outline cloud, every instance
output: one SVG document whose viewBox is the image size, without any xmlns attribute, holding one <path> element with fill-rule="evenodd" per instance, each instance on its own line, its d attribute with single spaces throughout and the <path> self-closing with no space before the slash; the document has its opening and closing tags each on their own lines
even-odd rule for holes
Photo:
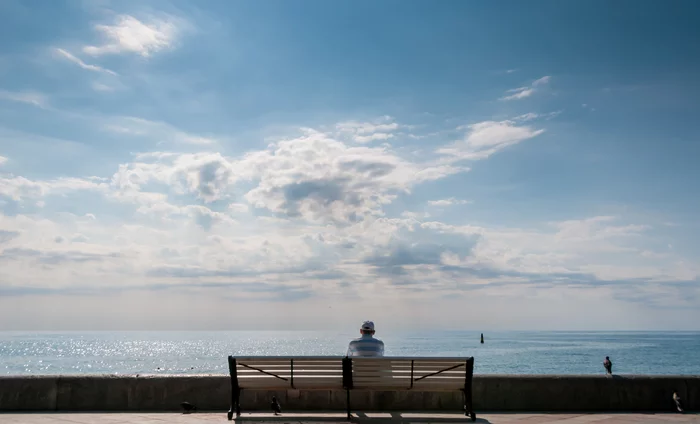
<svg viewBox="0 0 700 424">
<path fill-rule="evenodd" d="M 75 234 L 70 238 L 71 242 L 76 243 L 85 243 L 89 241 L 90 240 L 87 236 L 80 234 Z"/>
<path fill-rule="evenodd" d="M 500 98 L 500 100 L 507 101 L 512 100 L 516 100 L 526 98 L 531 96 L 537 91 L 537 87 L 541 87 L 549 83 L 551 76 L 545 76 L 532 82 L 530 86 L 526 86 L 508 90 L 507 89 L 506 93 L 512 93 Z"/>
<path fill-rule="evenodd" d="M 175 143 L 193 145 L 210 145 L 216 143 L 216 140 L 212 138 L 188 133 L 164 122 L 155 121 L 134 117 L 120 117 L 111 119 L 104 126 L 105 130 L 115 133 L 131 136 L 148 138 L 159 143 Z"/>
<path fill-rule="evenodd" d="M 229 210 L 234 213 L 244 213 L 249 211 L 249 209 L 248 205 L 240 203 L 233 203 L 228 206 Z"/>
<path fill-rule="evenodd" d="M 16 238 L 21 234 L 17 231 L 0 230 L 0 244 L 9 242 L 10 241 Z"/>
<path fill-rule="evenodd" d="M 36 261 L 38 263 L 55 265 L 65 263 L 70 263 L 75 262 L 79 263 L 97 261 L 101 261 L 107 258 L 117 258 L 122 255 L 118 252 L 107 254 L 101 254 L 89 253 L 78 251 L 62 251 L 58 250 L 54 251 L 20 248 L 5 248 L 0 259 L 5 261 L 12 260 L 28 259 Z M 56 243 L 60 244 L 63 240 L 59 241 L 57 238 Z"/>
<path fill-rule="evenodd" d="M 462 205 L 470 203 L 469 201 L 465 200 L 457 199 L 453 197 L 450 197 L 450 198 L 438 200 L 434 200 L 428 201 L 429 205 L 434 206 L 445 206 L 458 205 Z"/>
<path fill-rule="evenodd" d="M 109 70 L 96 65 L 91 65 L 87 64 L 72 54 L 65 50 L 60 48 L 54 49 L 55 53 L 76 64 L 83 69 L 89 70 L 91 71 L 104 73 L 115 76 L 118 75 L 113 71 Z"/>
<path fill-rule="evenodd" d="M 600 280 L 620 280 L 634 278 L 674 278 L 667 275 L 662 275 L 656 270 L 638 266 L 632 269 L 621 264 L 628 258 L 636 257 L 643 250 L 638 248 L 642 237 L 649 227 L 644 225 L 632 224 L 620 225 L 615 222 L 620 219 L 610 216 L 597 216 L 584 219 L 560 221 L 549 223 L 545 229 L 500 229 L 470 226 L 453 226 L 438 222 L 423 222 L 420 227 L 444 234 L 462 234 L 466 236 L 479 236 L 479 241 L 473 251 L 472 257 L 461 259 L 458 263 L 462 266 L 487 266 L 492 269 L 510 272 L 544 274 L 580 272 L 590 273 Z M 686 274 L 676 274 L 676 278 L 688 278 Z"/>
<path fill-rule="evenodd" d="M 540 115 L 535 113 L 530 112 L 513 118 L 514 121 L 526 122 L 529 121 L 534 120 L 540 117 Z"/>
<path fill-rule="evenodd" d="M 28 91 L 29 92 L 11 92 L 3 90 L 0 90 L 0 100 L 6 100 L 23 103 L 30 104 L 40 108 L 46 108 L 48 105 L 48 101 L 46 96 L 40 93 Z"/>
<path fill-rule="evenodd" d="M 384 132 L 393 131 L 399 128 L 399 124 L 392 122 L 390 117 L 385 117 L 373 123 L 365 122 L 349 121 L 338 123 L 336 126 L 339 130 L 361 134 L 365 134 L 379 132 Z"/>
<path fill-rule="evenodd" d="M 501 98 L 501 100 L 513 100 L 525 98 L 530 96 L 535 93 L 535 88 L 525 87 L 521 87 L 519 88 L 513 89 L 506 91 L 515 94 L 508 95 Z"/>
<path fill-rule="evenodd" d="M 442 154 L 450 155 L 460 159 L 484 159 L 501 150 L 544 133 L 545 129 L 536 129 L 530 126 L 522 125 L 517 125 L 514 121 L 508 120 L 503 121 L 486 121 L 474 124 L 468 126 L 468 131 L 463 141 L 457 142 L 450 146 L 441 148 L 436 151 Z"/>
<path fill-rule="evenodd" d="M 0 165 L 1 165 L 5 164 L 8 160 L 8 158 L 1 156 L 0 157 Z"/>
<path fill-rule="evenodd" d="M 214 211 L 207 207 L 200 205 L 175 206 L 167 202 L 164 195 L 161 200 L 140 206 L 137 210 L 138 213 L 161 217 L 171 217 L 179 215 L 183 216 L 187 216 L 193 219 L 195 223 L 208 232 L 214 226 L 222 223 L 230 226 L 238 223 L 228 215 L 224 213 Z"/>
<path fill-rule="evenodd" d="M 535 87 L 543 85 L 548 84 L 551 78 L 551 76 L 545 76 L 535 80 L 532 84 L 532 86 Z"/>
<path fill-rule="evenodd" d="M 689 293 L 700 270 L 664 240 L 647 224 L 606 215 L 532 223 L 528 226 L 474 225 L 468 216 L 448 217 L 442 222 L 426 213 L 407 212 L 423 204 L 440 207 L 469 203 L 456 197 L 426 199 L 421 184 L 468 170 L 451 164 L 464 159 L 484 160 L 496 152 L 543 133 L 533 122 L 547 116 L 533 113 L 504 121 L 485 121 L 466 126 L 463 140 L 440 149 L 436 160 L 428 150 L 419 157 L 389 146 L 355 145 L 355 135 L 390 134 L 391 129 L 354 125 L 352 131 L 303 129 L 264 148 L 231 154 L 206 151 L 148 150 L 127 156 L 120 165 L 105 170 L 104 176 L 39 179 L 10 175 L 0 175 L 0 196 L 20 203 L 25 200 L 46 202 L 43 210 L 15 208 L 6 215 L 0 213 L 1 276 L 0 296 L 11 299 L 0 310 L 24 299 L 36 302 L 41 297 L 69 302 L 72 310 L 84 314 L 88 304 L 110 305 L 120 292 L 133 302 L 154 294 L 154 303 L 143 304 L 153 318 L 161 317 L 176 293 L 185 293 L 189 305 L 222 303 L 220 311 L 230 310 L 231 301 L 250 315 L 277 324 L 268 316 L 332 305 L 335 313 L 350 320 L 357 313 L 381 315 L 381 320 L 413 320 L 421 305 L 438 303 L 445 314 L 462 317 L 465 295 L 478 305 L 503 305 L 512 325 L 513 315 L 534 308 L 556 316 L 555 308 L 572 308 L 588 297 L 594 305 L 604 301 L 613 309 L 660 299 L 655 308 L 698 303 L 676 293 Z M 145 121 L 115 118 L 108 123 L 124 128 L 121 133 L 166 140 L 179 130 Z M 436 322 L 431 309 L 423 309 L 423 318 Z M 76 294 L 90 296 L 90 302 L 70 300 Z M 194 321 L 203 327 L 209 310 Z M 352 311 L 339 311 L 352 298 Z M 231 292 L 230 299 L 216 297 L 220 292 Z M 189 150 L 213 145 L 187 144 Z"/>
<path fill-rule="evenodd" d="M 245 195 L 246 201 L 257 208 L 263 208 L 287 217 L 315 220 L 328 220 L 338 223 L 356 222 L 370 216 L 382 216 L 382 206 L 391 202 L 396 195 L 423 181 L 435 180 L 464 170 L 446 165 L 438 167 L 411 163 L 400 158 L 385 148 L 350 147 L 326 134 L 309 130 L 304 136 L 278 143 L 266 151 L 249 154 L 235 166 L 246 178 L 259 181 L 257 186 Z"/>
<path fill-rule="evenodd" d="M 512 121 L 521 122 L 526 122 L 542 118 L 547 120 L 552 119 L 561 114 L 562 112 L 560 109 L 559 111 L 555 111 L 544 114 L 531 113 L 533 112 L 523 114 L 516 117 L 512 118 Z"/>
<path fill-rule="evenodd" d="M 235 170 L 232 161 L 218 153 L 199 153 L 171 156 L 165 155 L 156 160 L 135 162 L 121 165 L 118 171 L 113 175 L 110 183 L 120 194 L 138 196 L 142 187 L 148 183 L 155 182 L 166 184 L 172 188 L 179 194 L 190 193 L 207 202 L 218 200 L 228 196 L 240 173 Z"/>
<path fill-rule="evenodd" d="M 164 19 L 152 19 L 147 22 L 143 22 L 133 16 L 125 15 L 118 15 L 113 25 L 98 24 L 94 27 L 107 39 L 107 43 L 97 46 L 85 46 L 82 52 L 94 56 L 109 54 L 134 53 L 147 58 L 154 53 L 171 48 L 178 34 L 178 25 L 180 21 L 169 15 Z"/>
<path fill-rule="evenodd" d="M 88 179 L 72 178 L 66 177 L 43 181 L 35 181 L 19 176 L 4 176 L 0 175 L 0 196 L 4 196 L 16 201 L 20 201 L 26 198 L 36 199 L 51 194 L 58 194 L 80 190 L 91 190 L 98 191 L 106 188 L 106 184 L 102 183 L 98 183 Z"/>
<path fill-rule="evenodd" d="M 386 140 L 394 137 L 394 135 L 393 134 L 381 133 L 376 133 L 365 136 L 355 136 L 355 140 L 359 143 L 367 143 L 372 141 L 381 140 Z"/>
<path fill-rule="evenodd" d="M 371 122 L 347 121 L 336 124 L 336 128 L 340 134 L 349 135 L 358 143 L 363 144 L 378 140 L 385 140 L 395 137 L 392 133 L 400 128 L 399 124 L 395 122 L 390 116 L 385 116 Z"/>
<path fill-rule="evenodd" d="M 95 91 L 106 92 L 111 92 L 116 90 L 116 87 L 101 83 L 97 82 L 93 82 L 92 81 L 91 86 Z"/>
</svg>

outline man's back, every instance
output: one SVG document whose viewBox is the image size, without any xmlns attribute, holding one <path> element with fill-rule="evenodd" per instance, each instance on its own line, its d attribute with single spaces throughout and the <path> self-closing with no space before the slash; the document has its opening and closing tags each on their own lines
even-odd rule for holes
<svg viewBox="0 0 700 424">
<path fill-rule="evenodd" d="M 354 357 L 380 357 L 384 355 L 384 343 L 380 340 L 375 338 L 370 334 L 364 334 L 359 338 L 351 341 L 348 347 L 347 356 Z"/>
</svg>

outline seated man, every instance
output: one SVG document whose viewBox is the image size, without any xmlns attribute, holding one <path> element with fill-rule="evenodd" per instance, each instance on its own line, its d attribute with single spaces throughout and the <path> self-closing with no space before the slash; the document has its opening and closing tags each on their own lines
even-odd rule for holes
<svg viewBox="0 0 700 424">
<path fill-rule="evenodd" d="M 360 329 L 361 337 L 350 342 L 347 352 L 347 356 L 352 357 L 380 357 L 384 356 L 384 343 L 380 340 L 373 337 L 375 333 L 374 324 L 372 321 L 365 321 Z"/>
</svg>

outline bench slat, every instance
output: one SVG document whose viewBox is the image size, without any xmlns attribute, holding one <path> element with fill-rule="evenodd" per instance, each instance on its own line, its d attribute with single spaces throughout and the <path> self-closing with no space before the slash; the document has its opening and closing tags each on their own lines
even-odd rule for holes
<svg viewBox="0 0 700 424">
<path fill-rule="evenodd" d="M 353 360 L 353 366 L 407 366 L 411 367 L 411 361 L 399 362 L 374 362 L 376 361 L 369 362 L 359 361 Z M 455 362 L 433 363 L 427 363 L 423 362 L 415 361 L 413 366 L 433 366 L 437 367 L 444 366 L 452 366 L 459 365 L 463 366 L 466 364 L 463 362 Z"/>
<path fill-rule="evenodd" d="M 237 366 L 242 366 L 242 364 L 253 366 L 290 366 L 291 362 L 292 361 L 237 361 Z M 343 363 L 341 361 L 329 362 L 308 362 L 294 361 L 295 368 L 297 365 L 302 366 L 339 366 Z"/>
<path fill-rule="evenodd" d="M 284 367 L 291 368 L 291 362 L 281 363 L 260 363 L 246 362 L 242 362 L 237 364 L 237 368 L 246 368 L 246 366 L 250 367 L 263 368 L 279 368 Z M 342 367 L 342 363 L 322 364 L 299 364 L 295 362 L 294 364 L 294 368 L 337 368 Z"/>
<path fill-rule="evenodd" d="M 343 389 L 342 383 L 338 382 L 337 383 L 331 382 L 318 382 L 306 383 L 300 382 L 298 385 L 295 381 L 294 389 L 321 390 L 339 390 Z M 266 384 L 259 383 L 255 384 L 240 385 L 241 389 L 254 389 L 277 390 L 287 390 L 292 389 L 291 384 L 284 385 Z"/>
<path fill-rule="evenodd" d="M 442 370 L 450 368 L 453 370 L 462 371 L 466 371 L 466 367 L 459 364 L 426 365 L 421 365 L 417 364 L 412 367 L 409 365 L 405 366 L 401 365 L 397 366 L 387 365 L 363 365 L 353 364 L 353 369 L 360 369 L 365 370 L 380 369 L 378 370 L 385 369 L 408 370 L 412 369 L 417 370 Z"/>
<path fill-rule="evenodd" d="M 323 377 L 340 376 L 341 378 L 344 374 L 340 371 L 316 372 L 298 372 L 294 369 L 294 378 L 314 377 L 318 376 Z M 260 372 L 244 373 L 246 374 L 239 373 L 237 378 L 247 378 L 254 377 L 260 375 Z M 280 373 L 273 373 L 281 377 L 287 378 L 291 377 L 292 373 L 287 371 Z"/>
<path fill-rule="evenodd" d="M 452 378 L 459 378 L 463 379 L 467 375 L 464 373 L 456 373 L 444 372 L 439 374 L 427 373 L 413 373 L 413 378 L 421 378 L 421 377 L 434 379 L 439 378 L 443 378 L 447 377 Z M 376 372 L 365 372 L 361 373 L 352 373 L 353 378 L 371 377 L 380 374 Z M 383 375 L 404 378 L 408 378 L 411 376 L 411 372 L 402 373 L 392 372 L 394 373 L 383 373 Z"/>
<path fill-rule="evenodd" d="M 458 364 L 462 364 L 466 363 L 467 359 L 437 358 L 414 358 L 416 359 L 405 358 L 397 359 L 389 357 L 353 357 L 353 362 L 356 363 L 374 363 L 372 362 L 385 363 L 393 362 L 400 363 L 411 362 L 418 363 L 441 364 L 447 363 Z"/>
<path fill-rule="evenodd" d="M 295 364 L 305 365 L 309 365 L 330 366 L 340 364 L 342 364 L 342 361 L 333 361 L 325 362 L 317 361 L 319 362 L 313 361 L 304 361 L 294 360 Z M 292 361 L 289 360 L 285 361 L 245 361 L 241 360 L 236 363 L 254 364 L 253 363 L 257 364 L 276 365 L 285 364 L 289 365 Z"/>
<path fill-rule="evenodd" d="M 411 372 L 411 366 L 407 367 L 353 367 L 354 372 L 360 371 L 364 372 L 365 371 L 369 372 L 372 371 L 384 371 L 407 372 Z M 414 372 L 424 372 L 426 373 L 436 371 L 441 371 L 452 367 L 413 367 Z M 460 372 L 465 373 L 466 369 L 463 367 L 459 367 L 443 372 Z"/>
<path fill-rule="evenodd" d="M 288 364 L 281 364 L 272 366 L 264 364 L 244 364 L 248 366 L 237 365 L 237 370 L 242 371 L 260 369 L 274 371 L 288 370 L 292 368 L 291 364 L 287 363 Z M 319 366 L 310 366 L 293 364 L 293 370 L 342 370 L 342 365 L 340 364 L 328 366 L 329 365 Z"/>
<path fill-rule="evenodd" d="M 323 389 L 327 388 L 332 389 L 343 389 L 342 378 L 322 379 L 294 379 L 294 388 L 306 388 Z M 240 387 L 244 389 L 249 388 L 289 389 L 293 388 L 290 381 L 284 381 L 277 379 L 248 379 L 244 380 L 239 380 Z"/>
</svg>

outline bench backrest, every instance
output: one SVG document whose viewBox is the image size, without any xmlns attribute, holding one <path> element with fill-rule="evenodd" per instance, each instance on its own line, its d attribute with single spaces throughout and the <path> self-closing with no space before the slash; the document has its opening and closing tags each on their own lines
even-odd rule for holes
<svg viewBox="0 0 700 424">
<path fill-rule="evenodd" d="M 229 367 L 233 379 L 233 370 L 235 369 L 239 387 L 243 389 L 251 388 L 280 389 L 343 389 L 342 357 L 245 357 L 233 358 L 229 357 Z"/>
<path fill-rule="evenodd" d="M 474 358 L 399 358 L 395 357 L 367 358 L 351 358 L 352 379 L 352 388 L 359 389 L 432 390 L 458 390 L 470 387 L 473 374 Z M 347 374 L 343 379 L 343 357 L 241 357 L 237 358 L 229 357 L 229 365 L 232 378 L 236 378 L 238 386 L 243 389 L 251 388 L 270 389 L 343 389 L 350 380 Z"/>
<path fill-rule="evenodd" d="M 373 389 L 377 388 L 426 390 L 457 390 L 464 389 L 466 385 L 471 386 L 471 381 L 473 374 L 473 358 L 397 358 L 386 357 L 382 358 L 352 358 L 353 378 L 353 388 L 358 389 Z"/>
</svg>

